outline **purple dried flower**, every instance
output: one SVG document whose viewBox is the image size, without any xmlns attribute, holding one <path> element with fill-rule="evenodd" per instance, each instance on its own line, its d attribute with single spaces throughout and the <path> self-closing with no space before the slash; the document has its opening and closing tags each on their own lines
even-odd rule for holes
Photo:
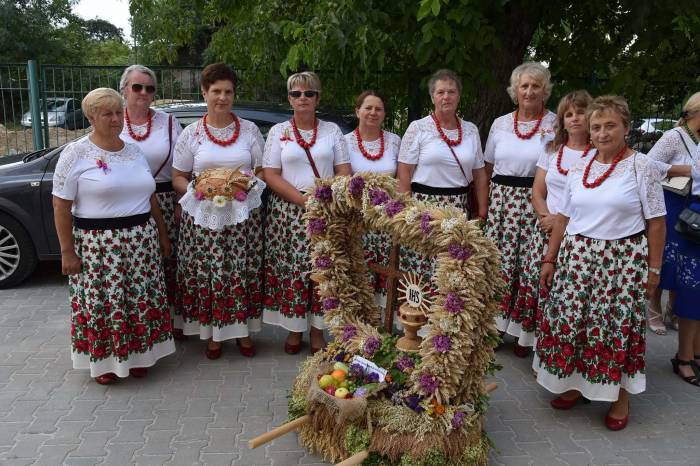
<svg viewBox="0 0 700 466">
<path fill-rule="evenodd" d="M 428 395 L 432 395 L 437 389 L 439 385 L 439 381 L 432 375 L 428 374 L 424 374 L 420 376 L 419 384 L 422 391 Z"/>
<path fill-rule="evenodd" d="M 362 365 L 355 363 L 353 363 L 350 368 L 350 375 L 354 377 L 363 377 L 364 375 L 364 369 Z"/>
<path fill-rule="evenodd" d="M 332 261 L 330 257 L 326 255 L 321 255 L 316 258 L 315 265 L 318 269 L 324 270 L 330 268 L 332 264 Z"/>
<path fill-rule="evenodd" d="M 365 185 L 365 180 L 360 176 L 356 176 L 351 179 L 349 183 L 348 189 L 351 195 L 355 197 L 359 197 L 362 195 Z"/>
<path fill-rule="evenodd" d="M 342 351 L 335 356 L 334 360 L 339 362 L 343 362 L 344 360 L 345 353 L 346 352 Z"/>
<path fill-rule="evenodd" d="M 467 260 L 472 254 L 470 249 L 457 243 L 451 243 L 448 247 L 448 253 L 451 258 L 457 260 Z"/>
<path fill-rule="evenodd" d="M 451 350 L 452 343 L 450 337 L 446 335 L 435 335 L 432 340 L 433 346 L 436 351 L 440 353 L 445 353 Z"/>
<path fill-rule="evenodd" d="M 347 325 L 343 327 L 343 331 L 342 336 L 341 338 L 344 343 L 357 335 L 357 329 L 355 326 L 351 325 Z"/>
<path fill-rule="evenodd" d="M 308 224 L 307 229 L 308 233 L 312 235 L 319 234 L 324 232 L 326 228 L 326 223 L 324 219 L 320 218 L 313 218 L 308 220 Z"/>
<path fill-rule="evenodd" d="M 449 292 L 447 295 L 444 307 L 449 313 L 454 315 L 463 311 L 464 309 L 464 303 L 460 297 L 455 292 Z"/>
<path fill-rule="evenodd" d="M 403 371 L 414 368 L 415 364 L 414 360 L 412 358 L 405 356 L 403 356 L 397 361 L 396 366 L 399 370 Z"/>
<path fill-rule="evenodd" d="M 464 424 L 466 413 L 465 413 L 461 411 L 457 411 L 454 415 L 451 422 L 452 426 L 453 429 L 457 429 L 461 428 Z"/>
<path fill-rule="evenodd" d="M 428 234 L 432 231 L 432 227 L 429 222 L 433 221 L 431 215 L 427 212 L 425 212 L 421 214 L 421 218 L 420 227 L 424 234 Z"/>
<path fill-rule="evenodd" d="M 368 375 L 367 377 L 368 383 L 375 383 L 379 382 L 379 374 L 378 374 L 374 372 L 369 374 Z"/>
<path fill-rule="evenodd" d="M 330 298 L 325 298 L 323 301 L 323 307 L 325 310 L 329 310 L 337 308 L 339 304 L 339 300 L 337 298 L 333 297 L 328 297 Z"/>
<path fill-rule="evenodd" d="M 366 341 L 364 345 L 363 350 L 364 354 L 368 357 L 372 357 L 380 346 L 381 343 L 379 339 L 371 335 Z"/>
<path fill-rule="evenodd" d="M 420 404 L 421 398 L 417 395 L 410 395 L 404 399 L 404 404 L 411 409 L 419 413 L 423 411 L 424 411 L 424 409 Z"/>
<path fill-rule="evenodd" d="M 404 209 L 403 203 L 399 200 L 394 199 L 385 204 L 385 211 L 388 216 L 392 218 L 399 213 Z"/>
<path fill-rule="evenodd" d="M 330 202 L 332 199 L 332 191 L 330 187 L 326 185 L 322 185 L 317 187 L 314 194 L 316 199 L 322 202 Z"/>
<path fill-rule="evenodd" d="M 380 205 L 386 203 L 389 199 L 388 194 L 384 191 L 380 189 L 371 189 L 369 192 L 370 203 L 374 206 Z"/>
<path fill-rule="evenodd" d="M 366 394 L 366 389 L 363 387 L 358 387 L 353 394 L 354 397 L 364 397 Z"/>
</svg>

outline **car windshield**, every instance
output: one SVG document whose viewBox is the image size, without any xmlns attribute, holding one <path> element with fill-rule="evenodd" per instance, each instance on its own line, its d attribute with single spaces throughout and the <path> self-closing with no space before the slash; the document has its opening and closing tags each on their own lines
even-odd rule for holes
<svg viewBox="0 0 700 466">
<path fill-rule="evenodd" d="M 66 105 L 66 101 L 64 100 L 49 99 L 48 101 L 47 99 L 47 109 L 48 111 L 61 109 Z"/>
</svg>

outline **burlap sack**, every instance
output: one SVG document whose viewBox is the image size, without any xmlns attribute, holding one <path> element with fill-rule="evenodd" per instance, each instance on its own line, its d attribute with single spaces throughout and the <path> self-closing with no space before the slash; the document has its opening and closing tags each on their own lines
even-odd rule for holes
<svg viewBox="0 0 700 466">
<path fill-rule="evenodd" d="M 205 199 L 211 200 L 216 196 L 222 196 L 229 200 L 233 200 L 236 193 L 240 191 L 247 191 L 249 181 L 251 177 L 240 172 L 239 169 L 223 168 L 212 168 L 204 171 L 197 176 L 195 180 L 195 191 L 202 193 Z"/>
</svg>

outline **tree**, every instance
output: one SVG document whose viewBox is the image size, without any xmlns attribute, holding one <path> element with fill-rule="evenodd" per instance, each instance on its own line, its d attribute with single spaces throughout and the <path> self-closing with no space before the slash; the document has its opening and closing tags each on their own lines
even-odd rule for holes
<svg viewBox="0 0 700 466">
<path fill-rule="evenodd" d="M 103 19 L 97 18 L 83 21 L 83 26 L 87 36 L 91 41 L 101 42 L 111 40 L 111 41 L 122 42 L 124 41 L 123 33 L 122 29 Z"/>
</svg>

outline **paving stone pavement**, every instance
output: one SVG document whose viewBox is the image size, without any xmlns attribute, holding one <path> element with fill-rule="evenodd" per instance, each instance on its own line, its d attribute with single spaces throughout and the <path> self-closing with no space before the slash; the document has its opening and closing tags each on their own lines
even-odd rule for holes
<svg viewBox="0 0 700 466">
<path fill-rule="evenodd" d="M 226 344 L 223 358 L 211 362 L 204 357 L 204 342 L 192 340 L 178 345 L 177 353 L 160 361 L 145 379 L 124 379 L 108 388 L 94 383 L 86 371 L 72 370 L 69 347 L 69 309 L 65 282 L 56 263 L 42 264 L 28 283 L 14 289 L 0 290 L 0 465 L 98 465 L 213 465 L 270 465 L 279 466 L 328 464 L 303 450 L 291 433 L 255 450 L 247 449 L 248 440 L 286 421 L 286 395 L 304 354 L 290 356 L 282 353 L 283 332 L 267 328 L 255 338 L 259 355 L 251 360 L 241 357 L 232 344 Z M 552 396 L 536 384 L 528 360 L 515 358 L 507 345 L 497 356 L 504 369 L 494 377 L 499 387 L 493 394 L 485 428 L 496 446 L 489 459 L 495 465 L 700 465 L 700 390 L 685 383 L 671 373 L 669 358 L 674 353 L 676 333 L 663 337 L 649 335 L 647 348 L 648 376 L 647 392 L 633 397 L 631 422 L 625 431 L 612 433 L 603 426 L 607 403 L 580 405 L 568 412 L 556 412 L 547 405 Z"/>
</svg>

